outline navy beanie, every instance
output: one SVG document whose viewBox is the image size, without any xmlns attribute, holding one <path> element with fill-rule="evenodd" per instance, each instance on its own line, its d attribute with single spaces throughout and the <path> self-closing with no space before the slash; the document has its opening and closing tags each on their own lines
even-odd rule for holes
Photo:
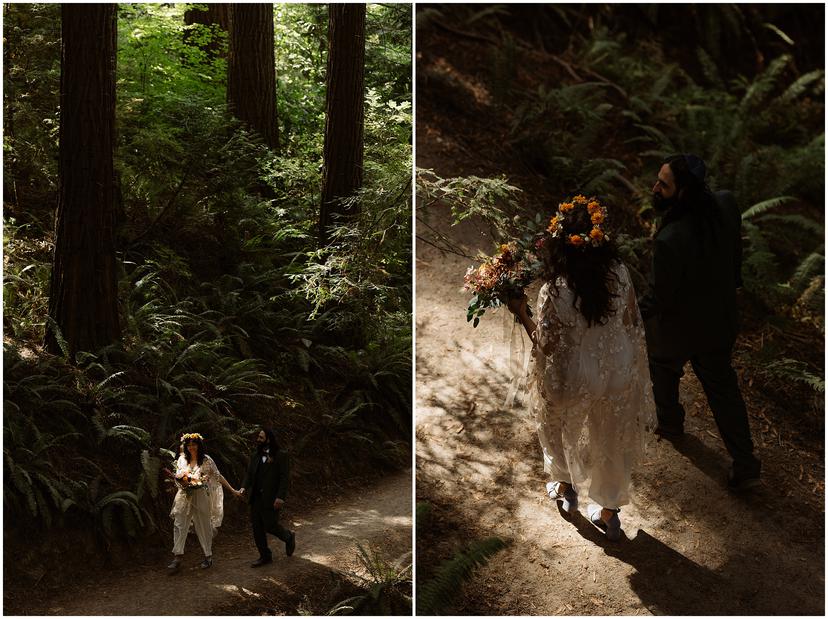
<svg viewBox="0 0 828 619">
<path fill-rule="evenodd" d="M 690 173 L 700 184 L 704 184 L 706 176 L 706 165 L 704 161 L 694 154 L 687 153 L 682 155 Z"/>
</svg>

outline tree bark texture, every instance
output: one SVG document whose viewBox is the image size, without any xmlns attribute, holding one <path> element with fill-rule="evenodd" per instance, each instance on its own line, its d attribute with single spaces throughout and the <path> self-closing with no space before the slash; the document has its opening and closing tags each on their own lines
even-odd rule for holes
<svg viewBox="0 0 828 619">
<path fill-rule="evenodd" d="M 343 205 L 342 200 L 351 196 L 363 183 L 363 165 L 365 32 L 366 5 L 362 4 L 329 4 L 326 115 L 322 198 L 320 212 L 320 241 L 324 246 L 328 241 L 328 233 L 336 215 L 350 216 L 357 212 L 356 205 Z"/>
<path fill-rule="evenodd" d="M 273 4 L 236 3 L 231 5 L 230 30 L 230 55 L 228 65 L 228 79 L 227 96 L 228 104 L 233 115 L 261 135 L 268 146 L 275 150 L 279 149 L 279 138 L 277 117 L 273 11 Z"/>
<path fill-rule="evenodd" d="M 59 327 L 71 355 L 80 350 L 95 350 L 120 338 L 117 297 L 117 281 L 114 228 L 114 180 L 113 157 L 115 129 L 116 4 L 63 4 L 62 19 L 59 153 L 59 193 L 56 217 L 55 250 L 49 293 L 49 315 Z M 53 330 L 47 327 L 45 345 L 52 352 L 61 351 Z"/>
<path fill-rule="evenodd" d="M 229 33 L 230 29 L 230 5 L 226 3 L 213 3 L 204 5 L 207 8 L 198 8 L 198 6 L 188 9 L 185 13 L 184 17 L 185 25 L 199 24 L 208 27 L 217 26 L 222 30 Z M 212 39 L 202 50 L 212 59 L 218 56 L 221 48 L 218 41 Z M 184 37 L 185 42 L 188 42 L 190 38 L 190 32 L 186 31 Z"/>
</svg>

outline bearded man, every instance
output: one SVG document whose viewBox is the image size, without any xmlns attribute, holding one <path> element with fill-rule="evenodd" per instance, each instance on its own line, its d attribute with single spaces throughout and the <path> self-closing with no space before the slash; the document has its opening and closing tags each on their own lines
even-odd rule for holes
<svg viewBox="0 0 828 619">
<path fill-rule="evenodd" d="M 279 517 L 287 496 L 289 476 L 289 463 L 287 453 L 280 449 L 273 431 L 268 428 L 261 428 L 256 439 L 257 448 L 251 459 L 241 493 L 248 493 L 254 540 L 259 552 L 259 557 L 250 567 L 258 567 L 272 562 L 272 554 L 268 545 L 267 534 L 271 533 L 286 543 L 286 555 L 291 557 L 295 548 L 295 532 L 287 529 L 280 524 Z"/>
<path fill-rule="evenodd" d="M 678 440 L 683 436 L 685 412 L 679 400 L 679 383 L 685 364 L 689 361 L 703 388 L 721 436 L 733 462 L 727 485 L 734 490 L 744 490 L 758 485 L 761 463 L 754 455 L 746 407 L 730 360 L 738 331 L 737 288 L 741 287 L 741 216 L 731 192 L 711 192 L 705 181 L 706 169 L 705 162 L 693 154 L 677 154 L 664 159 L 652 191 L 654 208 L 662 215 L 654 240 L 654 249 L 648 289 L 639 302 L 647 339 L 650 370 L 658 418 L 657 434 L 669 440 Z"/>
</svg>

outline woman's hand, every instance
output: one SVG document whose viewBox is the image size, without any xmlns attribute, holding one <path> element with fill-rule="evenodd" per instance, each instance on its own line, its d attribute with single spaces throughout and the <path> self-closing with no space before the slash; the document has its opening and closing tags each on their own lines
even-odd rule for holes
<svg viewBox="0 0 828 619">
<path fill-rule="evenodd" d="M 526 295 L 521 296 L 523 297 L 508 299 L 507 306 L 510 311 L 520 317 L 526 314 L 528 304 L 528 300 Z"/>
</svg>

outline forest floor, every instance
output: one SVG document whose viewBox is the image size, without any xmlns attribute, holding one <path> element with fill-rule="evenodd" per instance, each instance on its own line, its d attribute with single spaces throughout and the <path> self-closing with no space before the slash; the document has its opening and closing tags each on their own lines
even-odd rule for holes
<svg viewBox="0 0 828 619">
<path fill-rule="evenodd" d="M 294 555 L 286 558 L 282 542 L 270 535 L 269 540 L 274 559 L 272 564 L 254 569 L 249 564 L 258 556 L 249 527 L 219 528 L 213 547 L 214 565 L 207 571 L 198 567 L 203 557 L 195 533 L 189 536 L 182 567 L 178 573 L 170 575 L 164 569 L 171 555 L 161 564 L 137 563 L 101 574 L 92 582 L 79 583 L 53 599 L 41 599 L 31 594 L 4 601 L 4 614 L 68 615 L 262 615 L 323 614 L 337 603 L 360 592 L 356 586 L 364 572 L 357 558 L 358 543 L 389 561 L 409 564 L 411 560 L 411 469 L 384 478 L 375 485 L 334 498 L 304 513 L 287 514 L 287 526 L 296 531 L 297 543 Z"/>
<path fill-rule="evenodd" d="M 634 479 L 632 504 L 621 509 L 622 540 L 612 544 L 585 518 L 586 504 L 573 518 L 564 517 L 546 495 L 542 459 L 534 422 L 520 405 L 504 406 L 510 382 L 509 324 L 500 311 L 485 315 L 476 329 L 466 322 L 462 277 L 472 260 L 440 251 L 418 237 L 416 297 L 417 361 L 417 500 L 432 504 L 430 523 L 417 533 L 417 577 L 420 585 L 432 575 L 436 566 L 476 539 L 497 535 L 510 544 L 477 570 L 444 612 L 462 615 L 761 615 L 824 614 L 824 501 L 822 436 L 812 436 L 805 444 L 783 438 L 783 429 L 767 422 L 768 403 L 750 384 L 742 384 L 758 455 L 763 461 L 763 486 L 746 495 L 734 495 L 727 490 L 725 481 L 730 463 L 700 385 L 690 369 L 681 381 L 681 397 L 687 412 L 686 436 L 682 442 L 654 441 Z M 456 93 L 467 89 L 467 110 L 445 98 L 440 108 L 418 82 L 417 167 L 431 169 L 440 177 L 506 174 L 530 195 L 538 185 L 509 153 L 504 128 L 490 117 L 473 118 L 486 90 L 467 67 L 483 54 L 466 53 L 467 63 L 446 60 L 463 43 L 446 39 L 418 53 L 418 74 L 450 74 Z M 469 255 L 493 251 L 493 239 L 472 219 L 452 227 L 448 209 L 437 205 L 428 213 L 417 213 Z M 740 360 L 758 334 L 745 332 L 737 345 L 733 363 L 741 374 Z M 418 236 L 428 239 L 429 231 L 418 225 Z M 538 290 L 528 291 L 532 305 Z"/>
</svg>

